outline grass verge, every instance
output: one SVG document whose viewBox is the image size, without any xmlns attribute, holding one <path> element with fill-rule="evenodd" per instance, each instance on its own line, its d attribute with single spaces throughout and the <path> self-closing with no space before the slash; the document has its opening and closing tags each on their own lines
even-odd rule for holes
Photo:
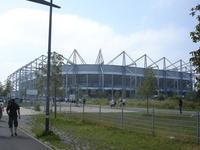
<svg viewBox="0 0 200 150">
<path fill-rule="evenodd" d="M 54 149 L 57 150 L 63 149 L 63 150 L 67 148 L 67 144 L 66 146 L 61 140 L 59 136 L 52 131 L 49 131 L 47 134 L 44 130 L 44 117 L 40 115 L 36 116 L 32 119 L 34 120 L 32 124 L 31 132 L 35 135 L 35 137 L 41 140 L 45 143 L 49 145 Z"/>
<path fill-rule="evenodd" d="M 152 135 L 133 132 L 123 129 L 112 127 L 106 124 L 98 124 L 93 122 L 87 121 L 82 121 L 78 118 L 68 117 L 67 118 L 65 114 L 61 114 L 55 119 L 51 117 L 50 118 L 51 129 L 54 130 L 56 129 L 56 134 L 54 133 L 46 135 L 43 133 L 44 121 L 44 117 L 40 115 L 36 117 L 33 126 L 32 130 L 36 135 L 36 136 L 44 141 L 47 141 L 56 147 L 55 149 L 75 149 L 100 150 L 161 150 L 159 149 L 166 150 L 199 150 L 200 147 L 194 143 L 184 142 L 180 140 L 176 139 L 172 139 L 162 136 L 158 136 L 152 137 Z M 63 136 L 57 136 L 61 134 Z"/>
</svg>

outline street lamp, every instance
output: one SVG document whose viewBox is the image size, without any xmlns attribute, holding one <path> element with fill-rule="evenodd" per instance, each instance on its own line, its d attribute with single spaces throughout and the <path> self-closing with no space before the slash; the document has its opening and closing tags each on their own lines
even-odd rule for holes
<svg viewBox="0 0 200 150">
<path fill-rule="evenodd" d="M 46 5 L 50 7 L 49 20 L 49 29 L 48 44 L 48 56 L 47 71 L 47 84 L 46 99 L 46 109 L 45 124 L 45 132 L 48 132 L 49 130 L 49 99 L 50 91 L 49 93 L 50 89 L 49 91 L 50 83 L 50 68 L 51 62 L 50 64 L 51 54 L 51 36 L 52 20 L 52 7 L 58 8 L 62 8 L 61 7 L 54 4 L 53 5 L 53 0 L 50 0 L 50 2 L 48 2 L 44 0 L 26 0 L 29 1 L 37 3 L 44 5 Z"/>
</svg>

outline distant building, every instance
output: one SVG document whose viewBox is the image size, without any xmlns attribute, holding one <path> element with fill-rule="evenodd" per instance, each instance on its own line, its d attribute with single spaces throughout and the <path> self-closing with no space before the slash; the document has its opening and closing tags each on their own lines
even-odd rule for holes
<svg viewBox="0 0 200 150">
<path fill-rule="evenodd" d="M 124 96 L 127 97 L 134 96 L 138 88 L 143 82 L 144 76 L 144 72 L 145 68 L 152 68 L 156 78 L 157 93 L 171 94 L 173 93 L 182 94 L 190 92 L 193 90 L 193 83 L 194 75 L 192 71 L 192 67 L 190 63 L 185 63 L 182 59 L 174 63 L 170 62 L 167 58 L 163 57 L 157 61 L 153 61 L 151 58 L 146 55 L 144 55 L 139 58 L 134 60 L 123 51 L 123 52 L 109 62 L 105 64 L 103 58 L 102 54 L 100 50 L 96 60 L 95 64 L 86 64 L 82 57 L 78 53 L 75 49 L 68 59 L 64 58 L 65 62 L 62 67 L 62 73 L 64 77 L 63 87 L 65 90 L 65 95 L 66 97 L 71 94 L 75 94 L 78 88 L 78 90 L 85 94 L 91 95 L 91 96 L 102 92 L 107 95 L 112 96 L 117 92 L 121 94 L 124 93 Z M 42 55 L 16 71 L 7 78 L 12 82 L 13 90 L 18 93 L 19 97 L 23 97 L 24 90 L 32 90 L 36 89 L 36 80 L 35 72 L 47 63 L 47 56 Z M 121 57 L 122 60 L 120 65 L 115 64 Z M 158 66 L 162 62 L 162 67 Z M 138 63 L 142 60 L 143 63 Z M 78 61 L 79 58 L 79 64 Z"/>
</svg>

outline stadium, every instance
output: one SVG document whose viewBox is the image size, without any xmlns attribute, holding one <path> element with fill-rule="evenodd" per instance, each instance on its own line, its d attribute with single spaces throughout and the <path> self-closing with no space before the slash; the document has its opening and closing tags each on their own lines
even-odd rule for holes
<svg viewBox="0 0 200 150">
<path fill-rule="evenodd" d="M 106 64 L 103 58 L 102 52 L 100 49 L 94 64 L 87 64 L 84 60 L 80 55 L 77 50 L 74 50 L 69 58 L 64 58 L 64 63 L 62 66 L 62 74 L 64 78 L 63 84 L 64 92 L 65 97 L 75 93 L 77 89 L 83 93 L 92 96 L 101 93 L 103 93 L 109 96 L 113 96 L 116 92 L 120 94 L 124 93 L 124 97 L 130 97 L 135 95 L 137 91 L 138 87 L 142 85 L 144 78 L 144 72 L 146 68 L 152 68 L 156 78 L 156 88 L 157 94 L 161 93 L 166 94 L 170 94 L 175 93 L 180 95 L 193 91 L 193 86 L 194 76 L 191 64 L 189 62 L 187 63 L 182 60 L 179 60 L 175 62 L 172 62 L 165 57 L 161 58 L 154 62 L 150 57 L 145 54 L 137 59 L 135 60 L 131 57 L 124 51 L 119 54 Z M 43 55 L 20 68 L 8 76 L 7 80 L 10 81 L 12 88 L 12 93 L 15 97 L 22 98 L 26 90 L 26 96 L 37 95 L 36 82 L 36 77 L 35 72 L 47 64 L 47 57 Z"/>
</svg>

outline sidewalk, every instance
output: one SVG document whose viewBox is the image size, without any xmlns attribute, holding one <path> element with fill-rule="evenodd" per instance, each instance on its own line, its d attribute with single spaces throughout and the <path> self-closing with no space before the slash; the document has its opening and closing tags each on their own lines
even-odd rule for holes
<svg viewBox="0 0 200 150">
<path fill-rule="evenodd" d="M 52 150 L 52 149 L 45 145 L 41 143 L 37 140 L 33 138 L 24 132 L 18 129 L 18 136 L 11 136 L 10 133 L 7 123 L 5 120 L 0 120 L 0 150 Z"/>
</svg>

